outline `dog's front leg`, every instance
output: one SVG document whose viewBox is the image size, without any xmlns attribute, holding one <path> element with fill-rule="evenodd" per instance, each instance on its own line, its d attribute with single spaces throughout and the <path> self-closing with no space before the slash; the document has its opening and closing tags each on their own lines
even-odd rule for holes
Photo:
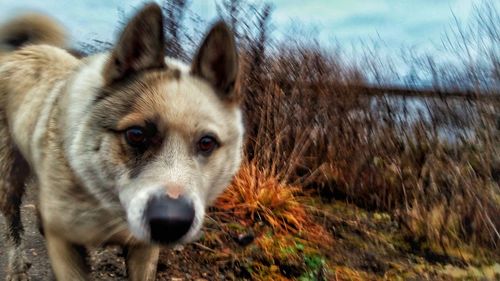
<svg viewBox="0 0 500 281">
<path fill-rule="evenodd" d="M 49 231 L 45 231 L 45 236 L 47 243 L 48 252 L 52 267 L 57 280 L 64 281 L 68 280 L 81 281 L 88 280 L 88 269 L 84 253 L 84 248 L 75 245 L 56 234 Z"/>
<path fill-rule="evenodd" d="M 156 270 L 158 261 L 159 253 L 159 246 L 131 246 L 127 248 L 126 264 L 129 280 L 134 281 L 151 281 L 155 280 L 156 274 Z"/>
</svg>

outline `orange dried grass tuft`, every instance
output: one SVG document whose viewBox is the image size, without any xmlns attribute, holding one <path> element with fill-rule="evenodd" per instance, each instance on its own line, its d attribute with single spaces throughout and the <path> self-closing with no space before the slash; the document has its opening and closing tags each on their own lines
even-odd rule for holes
<svg viewBox="0 0 500 281">
<path fill-rule="evenodd" d="M 218 199 L 215 206 L 226 214 L 231 214 L 247 224 L 251 224 L 257 221 L 261 221 L 267 223 L 276 231 L 281 231 L 297 233 L 303 230 L 303 227 L 310 224 L 310 219 L 298 197 L 301 188 L 287 184 L 280 181 L 253 163 L 245 163 L 242 167 L 229 188 Z"/>
</svg>

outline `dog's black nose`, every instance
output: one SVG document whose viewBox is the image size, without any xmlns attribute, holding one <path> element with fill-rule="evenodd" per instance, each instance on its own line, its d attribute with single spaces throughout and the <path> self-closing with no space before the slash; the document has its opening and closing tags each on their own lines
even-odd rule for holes
<svg viewBox="0 0 500 281">
<path fill-rule="evenodd" d="M 151 200 L 147 206 L 145 214 L 146 219 L 150 227 L 151 239 L 155 242 L 166 244 L 174 243 L 189 231 L 190 228 L 194 219 L 195 212 L 192 203 L 182 196 L 174 199 L 166 195 L 160 197 L 156 197 Z"/>
</svg>

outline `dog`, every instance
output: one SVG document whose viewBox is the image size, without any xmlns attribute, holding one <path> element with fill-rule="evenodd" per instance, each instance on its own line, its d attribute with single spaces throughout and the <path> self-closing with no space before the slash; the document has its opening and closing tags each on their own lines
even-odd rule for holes
<svg viewBox="0 0 500 281">
<path fill-rule="evenodd" d="M 157 4 L 147 4 L 129 21 L 111 51 L 82 58 L 68 52 L 62 30 L 49 18 L 32 16 L 20 18 L 0 28 L 0 172 L 0 208 L 6 219 L 9 259 L 7 280 L 28 280 L 28 264 L 22 244 L 23 227 L 20 218 L 20 204 L 28 178 L 38 190 L 38 210 L 53 271 L 57 280 L 87 280 L 89 271 L 86 265 L 85 248 L 117 243 L 124 247 L 129 280 L 154 280 L 160 246 L 187 243 L 199 236 L 206 208 L 229 184 L 240 166 L 244 131 L 240 94 L 237 90 L 238 58 L 234 36 L 230 28 L 223 22 L 217 22 L 210 28 L 189 66 L 164 55 L 163 19 L 161 9 Z"/>
</svg>

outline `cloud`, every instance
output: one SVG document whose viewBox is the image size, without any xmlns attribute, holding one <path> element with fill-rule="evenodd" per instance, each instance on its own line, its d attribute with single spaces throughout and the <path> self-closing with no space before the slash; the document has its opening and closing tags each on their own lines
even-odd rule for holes
<svg viewBox="0 0 500 281">
<path fill-rule="evenodd" d="M 348 46 L 352 44 L 359 45 L 360 40 L 382 40 L 391 52 L 404 46 L 417 46 L 430 49 L 433 42 L 439 42 L 443 34 L 453 23 L 453 12 L 461 22 L 466 22 L 472 10 L 473 5 L 482 1 L 480 0 L 368 0 L 363 1 L 341 0 L 320 0 L 310 1 L 288 0 L 274 1 L 276 7 L 274 17 L 277 35 L 282 36 L 281 32 L 288 32 L 292 23 L 300 23 L 314 27 L 302 28 L 306 30 L 319 30 L 311 34 L 317 39 L 327 43 L 333 39 L 337 39 L 340 44 Z"/>
<path fill-rule="evenodd" d="M 275 29 L 275 35 L 279 37 L 290 30 L 291 25 L 305 25 L 304 30 L 318 30 L 315 34 L 320 41 L 327 42 L 333 38 L 337 39 L 340 43 L 348 45 L 361 39 L 380 38 L 389 46 L 414 45 L 424 45 L 432 41 L 438 41 L 445 30 L 453 21 L 452 10 L 459 20 L 466 20 L 474 3 L 478 3 L 482 0 L 360 0 L 356 1 L 348 0 L 276 0 L 271 2 L 275 7 L 273 17 Z M 0 20 L 22 9 L 33 9 L 45 12 L 57 18 L 67 26 L 75 41 L 93 38 L 110 41 L 114 39 L 117 30 L 120 26 L 119 22 L 121 13 L 129 15 L 146 0 L 87 0 L 83 1 L 73 0 L 20 0 L 16 1 L 0 0 Z M 191 9 L 209 22 L 216 16 L 215 5 L 213 1 L 192 1 Z"/>
</svg>

